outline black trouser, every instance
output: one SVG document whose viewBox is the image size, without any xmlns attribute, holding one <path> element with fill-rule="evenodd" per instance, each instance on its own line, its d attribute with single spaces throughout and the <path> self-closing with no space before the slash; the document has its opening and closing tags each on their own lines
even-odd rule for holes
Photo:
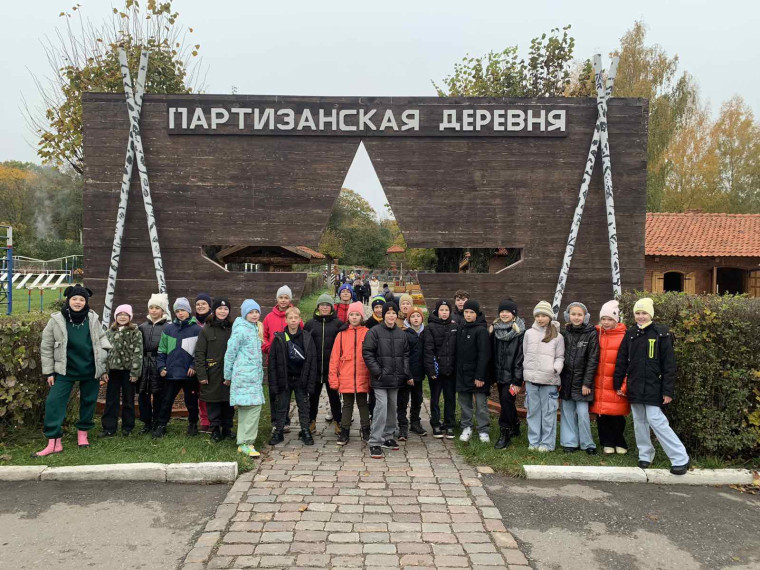
<svg viewBox="0 0 760 570">
<path fill-rule="evenodd" d="M 362 428 L 370 428 L 368 401 L 368 393 L 345 393 L 343 396 L 343 403 L 341 427 L 345 429 L 350 429 L 353 416 L 354 403 L 355 401 L 359 410 L 360 424 Z"/>
<path fill-rule="evenodd" d="M 430 421 L 432 427 L 438 426 L 444 429 L 453 429 L 456 424 L 456 380 L 454 375 L 439 375 L 436 380 L 429 380 L 430 392 L 431 392 L 430 409 L 431 414 Z M 439 402 L 441 394 L 443 394 L 444 402 L 444 419 L 442 425 Z"/>
<path fill-rule="evenodd" d="M 372 387 L 370 387 L 368 398 L 368 407 L 370 415 L 373 415 L 376 401 L 375 395 L 374 391 Z"/>
<path fill-rule="evenodd" d="M 414 385 L 410 386 L 405 381 L 398 391 L 397 402 L 397 418 L 399 427 L 408 427 L 410 423 L 421 422 L 420 414 L 423 397 L 423 388 L 422 379 L 419 380 L 414 380 Z M 409 417 L 407 420 L 407 408 L 409 404 L 411 394 L 411 403 Z"/>
<path fill-rule="evenodd" d="M 154 420 L 157 424 L 158 421 L 164 390 L 156 394 L 146 393 L 140 393 L 138 396 L 138 401 L 140 420 L 147 426 L 152 427 Z"/>
<path fill-rule="evenodd" d="M 269 396 L 270 412 L 270 417 L 272 422 L 274 422 L 278 412 L 277 401 L 277 395 L 272 393 L 270 388 Z M 286 413 L 286 418 L 285 425 L 290 425 L 290 419 L 289 408 Z"/>
<path fill-rule="evenodd" d="M 626 421 L 626 416 L 618 416 L 600 415 L 596 418 L 600 444 L 603 447 L 620 447 L 628 450 L 628 446 L 624 436 Z"/>
<path fill-rule="evenodd" d="M 309 402 L 309 396 L 306 388 L 299 385 L 299 379 L 288 380 L 289 388 L 280 393 L 276 394 L 276 405 L 277 407 L 274 425 L 276 429 L 281 430 L 284 428 L 289 410 L 291 398 L 291 394 L 295 393 L 297 408 L 301 429 L 309 429 L 309 413 L 310 409 Z"/>
<path fill-rule="evenodd" d="M 329 402 L 330 409 L 334 420 L 340 423 L 341 419 L 341 402 L 339 393 L 335 390 L 331 389 L 329 385 L 325 385 Z M 323 382 L 318 382 L 313 393 L 309 395 L 310 405 L 310 421 L 316 421 Z"/>
<path fill-rule="evenodd" d="M 109 370 L 109 380 L 107 384 L 105 409 L 102 418 L 102 426 L 104 431 L 113 432 L 117 430 L 120 406 L 121 404 L 122 432 L 130 432 L 134 429 L 135 421 L 135 410 L 134 406 L 136 383 L 130 382 L 130 370 Z"/>
<path fill-rule="evenodd" d="M 206 402 L 207 413 L 211 427 L 219 427 L 231 430 L 233 426 L 233 420 L 235 411 L 234 407 L 230 406 L 229 401 L 224 402 Z"/>
<path fill-rule="evenodd" d="M 197 424 L 199 417 L 199 409 L 198 402 L 199 386 L 198 381 L 195 377 L 177 380 L 166 380 L 165 384 L 166 388 L 161 404 L 157 423 L 161 426 L 166 426 L 171 418 L 171 414 L 174 401 L 181 389 L 183 392 L 185 405 L 188 412 L 188 420 L 190 424 Z"/>
<path fill-rule="evenodd" d="M 510 392 L 511 383 L 498 384 L 501 412 L 499 418 L 499 426 L 503 429 L 508 429 L 515 435 L 519 430 L 519 420 L 515 403 L 516 398 Z"/>
</svg>

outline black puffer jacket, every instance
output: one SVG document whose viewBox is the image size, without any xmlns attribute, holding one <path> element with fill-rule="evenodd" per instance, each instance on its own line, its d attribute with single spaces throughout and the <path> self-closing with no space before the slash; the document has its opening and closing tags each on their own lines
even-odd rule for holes
<svg viewBox="0 0 760 570">
<path fill-rule="evenodd" d="M 564 366 L 560 375 L 561 381 L 560 396 L 565 400 L 594 402 L 594 380 L 599 359 L 599 348 L 598 335 L 594 325 L 588 324 L 576 326 L 569 324 L 563 333 L 565 348 L 565 355 Z M 581 393 L 583 385 L 590 388 L 591 392 L 585 396 Z"/>
<path fill-rule="evenodd" d="M 456 345 L 456 392 L 483 392 L 488 393 L 490 389 L 487 372 L 491 354 L 488 330 L 477 321 L 472 323 L 465 322 L 458 329 Z M 483 387 L 477 389 L 474 383 L 475 379 L 484 381 Z"/>
<path fill-rule="evenodd" d="M 232 330 L 232 322 L 228 319 L 220 320 L 215 316 L 208 318 L 198 337 L 194 355 L 194 362 L 197 378 L 200 383 L 200 399 L 205 402 L 229 402 L 230 396 L 230 387 L 224 385 L 224 359 Z M 206 383 L 202 383 L 205 379 Z"/>
<path fill-rule="evenodd" d="M 436 377 L 440 375 L 449 376 L 455 374 L 456 350 L 457 333 L 458 327 L 454 319 L 443 320 L 433 313 L 429 318 L 426 330 L 424 360 L 428 377 Z M 437 373 L 435 363 L 437 362 L 438 368 Z"/>
<path fill-rule="evenodd" d="M 454 307 L 451 313 L 452 320 L 460 326 L 464 325 L 466 321 L 465 322 L 463 312 L 464 311 L 460 312 Z M 482 312 L 478 312 L 475 323 L 487 329 L 488 327 L 486 319 Z"/>
<path fill-rule="evenodd" d="M 525 322 L 518 316 L 514 321 L 517 331 L 512 324 L 505 326 L 500 320 L 493 323 L 494 329 L 491 334 L 493 376 L 498 384 L 513 384 L 520 387 L 523 383 L 523 339 L 525 332 Z"/>
<path fill-rule="evenodd" d="M 268 371 L 268 377 L 269 391 L 274 394 L 281 393 L 296 386 L 288 385 L 288 348 L 285 336 L 285 331 L 275 333 L 270 349 Z M 318 378 L 317 348 L 312 336 L 308 331 L 302 330 L 302 340 L 306 358 L 303 364 L 298 382 L 299 386 L 304 387 L 309 393 L 313 392 Z"/>
<path fill-rule="evenodd" d="M 146 394 L 159 394 L 163 390 L 164 384 L 164 380 L 160 376 L 157 364 L 157 357 L 158 347 L 164 328 L 168 322 L 167 317 L 163 317 L 155 323 L 149 320 L 143 323 L 138 327 L 143 336 L 143 361 L 142 374 L 139 381 L 138 389 L 139 393 Z"/>
<path fill-rule="evenodd" d="M 409 346 L 409 361 L 410 371 L 414 380 L 419 381 L 423 380 L 425 376 L 424 355 L 424 347 L 428 333 L 426 328 L 422 324 L 422 329 L 418 334 L 410 327 L 403 329 L 408 336 Z"/>
<path fill-rule="evenodd" d="M 327 316 L 321 316 L 316 309 L 313 318 L 305 324 L 304 329 L 311 333 L 317 350 L 317 382 L 328 383 L 330 357 L 335 340 L 339 331 L 343 328 L 347 328 L 348 325 L 340 321 L 337 317 L 334 310 Z"/>
<path fill-rule="evenodd" d="M 619 391 L 627 375 L 627 398 L 632 403 L 662 406 L 664 396 L 673 397 L 676 377 L 676 362 L 672 336 L 666 326 L 653 323 L 642 329 L 635 325 L 628 329 L 619 349 L 614 374 L 614 388 Z"/>
<path fill-rule="evenodd" d="M 407 333 L 397 326 L 390 328 L 383 322 L 370 329 L 363 342 L 362 353 L 365 362 L 371 374 L 371 388 L 390 389 L 396 389 L 412 377 L 409 364 L 409 355 L 410 351 Z"/>
</svg>

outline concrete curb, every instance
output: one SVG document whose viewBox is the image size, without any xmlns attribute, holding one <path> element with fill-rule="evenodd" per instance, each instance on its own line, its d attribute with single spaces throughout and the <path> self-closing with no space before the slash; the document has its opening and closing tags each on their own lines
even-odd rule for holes
<svg viewBox="0 0 760 570">
<path fill-rule="evenodd" d="M 118 480 L 193 483 L 234 483 L 238 474 L 238 464 L 234 462 L 207 462 L 205 463 L 178 463 L 172 464 L 150 463 L 110 464 L 59 467 L 35 466 L 0 466 L 0 481 L 96 481 Z"/>
<path fill-rule="evenodd" d="M 635 467 L 570 466 L 548 465 L 524 465 L 523 469 L 527 479 L 536 480 L 564 480 L 643 483 L 692 485 L 745 485 L 752 484 L 754 476 L 752 471 L 741 469 L 694 469 L 682 476 L 673 475 L 666 469 L 649 469 L 645 470 Z"/>
</svg>

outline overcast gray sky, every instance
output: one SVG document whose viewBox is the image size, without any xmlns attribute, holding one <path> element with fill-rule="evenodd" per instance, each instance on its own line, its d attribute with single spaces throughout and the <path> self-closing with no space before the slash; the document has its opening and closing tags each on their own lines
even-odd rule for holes
<svg viewBox="0 0 760 570">
<path fill-rule="evenodd" d="M 440 81 L 466 53 L 477 55 L 517 44 L 524 55 L 532 37 L 569 23 L 576 41 L 575 56 L 581 60 L 600 52 L 605 56 L 619 45 L 619 39 L 636 19 L 643 19 L 649 27 L 648 42 L 660 44 L 670 55 L 679 54 L 682 69 L 696 76 L 703 97 L 716 113 L 721 103 L 736 94 L 742 95 L 756 113 L 760 115 L 760 44 L 757 40 L 760 5 L 755 1 L 708 0 L 619 2 L 535 0 L 528 2 L 488 1 L 387 1 L 383 2 L 323 1 L 254 2 L 239 0 L 174 0 L 183 23 L 194 28 L 194 38 L 201 45 L 207 93 L 229 93 L 234 85 L 238 93 L 293 95 L 435 95 L 431 80 Z M 73 5 L 77 0 L 29 0 L 4 4 L 0 27 L 0 118 L 0 160 L 38 161 L 34 148 L 35 139 L 27 129 L 21 110 L 21 94 L 33 105 L 40 101 L 29 72 L 44 76 L 50 73 L 40 41 L 63 25 L 57 14 Z M 379 212 L 385 199 L 368 158 L 359 152 L 345 183 L 365 195 Z M 96 23 L 109 16 L 112 7 L 124 4 L 107 0 L 78 0 L 87 16 Z"/>
</svg>

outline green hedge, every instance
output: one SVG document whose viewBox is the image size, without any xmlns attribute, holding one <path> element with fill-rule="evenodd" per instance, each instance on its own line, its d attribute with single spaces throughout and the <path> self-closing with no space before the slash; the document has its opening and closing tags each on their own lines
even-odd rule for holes
<svg viewBox="0 0 760 570">
<path fill-rule="evenodd" d="M 650 296 L 654 299 L 655 321 L 668 326 L 675 337 L 675 349 L 678 368 L 675 397 L 667 412 L 674 430 L 680 436 L 690 453 L 735 458 L 748 458 L 756 455 L 760 449 L 760 299 L 728 295 L 709 295 L 691 296 L 680 293 L 655 294 L 636 292 L 626 292 L 621 299 L 621 307 L 626 323 L 633 323 L 632 306 L 641 296 Z"/>
<path fill-rule="evenodd" d="M 20 425 L 41 425 L 45 401 L 47 393 L 47 385 L 42 378 L 40 354 L 40 345 L 41 335 L 50 314 L 35 313 L 26 315 L 0 318 L 0 435 Z"/>
</svg>

